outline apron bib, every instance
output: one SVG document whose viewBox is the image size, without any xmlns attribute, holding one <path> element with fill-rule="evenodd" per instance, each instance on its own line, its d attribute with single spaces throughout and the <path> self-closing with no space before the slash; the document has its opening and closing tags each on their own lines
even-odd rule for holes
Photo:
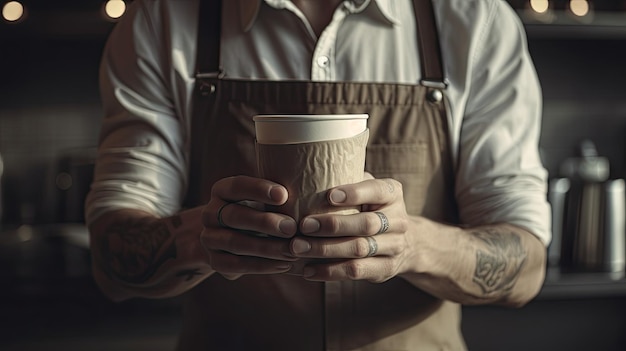
<svg viewBox="0 0 626 351">
<path fill-rule="evenodd" d="M 195 110 L 192 123 L 190 186 L 189 205 L 199 205 L 208 201 L 213 183 L 222 178 L 235 175 L 257 176 L 254 123 L 252 117 L 258 114 L 332 114 L 367 113 L 370 132 L 365 169 L 377 178 L 394 178 L 402 183 L 408 213 L 450 223 L 457 223 L 453 171 L 448 141 L 445 88 L 435 23 L 430 0 L 414 0 L 424 80 L 420 85 L 380 84 L 350 82 L 256 81 L 223 79 L 219 69 L 219 57 L 220 1 L 201 1 L 201 22 L 198 34 L 198 73 L 196 81 Z M 309 282 L 294 275 L 246 276 L 232 282 L 215 274 L 184 295 L 184 323 L 179 345 L 180 351 L 197 350 L 373 350 L 465 350 L 460 330 L 460 306 L 431 296 L 399 278 L 380 284 L 365 282 Z"/>
</svg>

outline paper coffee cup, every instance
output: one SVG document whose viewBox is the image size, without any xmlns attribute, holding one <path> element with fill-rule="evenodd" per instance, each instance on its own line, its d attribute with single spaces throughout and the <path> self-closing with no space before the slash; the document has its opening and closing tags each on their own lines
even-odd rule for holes
<svg viewBox="0 0 626 351">
<path fill-rule="evenodd" d="M 285 186 L 289 194 L 288 202 L 279 206 L 266 206 L 266 210 L 285 214 L 299 221 L 307 215 L 323 213 L 352 214 L 360 212 L 358 207 L 337 207 L 329 205 L 326 195 L 328 189 L 340 185 L 362 182 L 364 175 L 366 148 L 369 137 L 366 114 L 354 115 L 255 116 L 257 161 L 259 176 Z M 288 273 L 299 275 L 308 260 L 302 260 L 293 264 L 293 269 Z"/>
<path fill-rule="evenodd" d="M 315 142 L 335 140 L 352 137 L 365 131 L 367 127 L 368 114 L 339 114 L 335 115 L 259 115 L 252 117 L 255 123 L 256 137 L 257 142 L 261 144 L 291 144 Z"/>
</svg>

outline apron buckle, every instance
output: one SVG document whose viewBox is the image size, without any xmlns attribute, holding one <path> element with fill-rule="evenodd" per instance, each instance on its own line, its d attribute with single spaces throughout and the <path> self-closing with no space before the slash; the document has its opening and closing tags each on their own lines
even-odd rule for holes
<svg viewBox="0 0 626 351">
<path fill-rule="evenodd" d="M 445 90 L 448 86 L 448 82 L 444 80 L 442 81 L 437 80 L 421 79 L 420 84 L 426 87 L 432 88 L 441 89 Z"/>
</svg>

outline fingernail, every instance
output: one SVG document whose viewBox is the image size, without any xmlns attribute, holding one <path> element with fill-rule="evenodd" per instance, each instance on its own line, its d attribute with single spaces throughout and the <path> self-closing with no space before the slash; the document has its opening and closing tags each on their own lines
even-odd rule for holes
<svg viewBox="0 0 626 351">
<path fill-rule="evenodd" d="M 307 241 L 300 238 L 297 238 L 292 241 L 292 250 L 294 254 L 301 254 L 310 251 L 311 247 L 310 243 Z"/>
<path fill-rule="evenodd" d="M 315 273 L 315 269 L 311 267 L 304 267 L 303 270 L 303 277 L 310 277 L 314 275 Z"/>
<path fill-rule="evenodd" d="M 301 229 L 302 233 L 312 233 L 318 231 L 320 228 L 320 222 L 316 219 L 310 218 L 306 218 L 302 221 L 301 225 Z"/>
<path fill-rule="evenodd" d="M 287 200 L 284 189 L 282 186 L 274 186 L 270 188 L 268 195 L 270 199 L 271 200 L 279 204 L 283 203 Z"/>
<path fill-rule="evenodd" d="M 279 230 L 284 234 L 291 236 L 295 234 L 297 230 L 297 225 L 294 220 L 288 219 L 283 219 L 279 224 Z"/>
<path fill-rule="evenodd" d="M 347 196 L 345 192 L 341 190 L 335 190 L 331 192 L 330 196 L 330 200 L 335 203 L 342 203 L 346 200 Z"/>
</svg>

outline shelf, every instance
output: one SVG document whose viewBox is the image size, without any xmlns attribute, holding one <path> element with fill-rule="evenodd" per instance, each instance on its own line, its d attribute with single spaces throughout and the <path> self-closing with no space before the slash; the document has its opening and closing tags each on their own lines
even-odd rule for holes
<svg viewBox="0 0 626 351">
<path fill-rule="evenodd" d="M 559 299 L 586 299 L 593 298 L 622 297 L 626 298 L 626 279 L 623 273 L 614 274 L 612 273 L 560 273 L 558 269 L 550 268 L 547 273 L 544 285 L 537 298 L 538 300 Z"/>
<path fill-rule="evenodd" d="M 524 24 L 529 38 L 538 39 L 626 39 L 626 12 L 598 12 L 582 18 L 578 18 L 565 11 L 553 11 L 547 14 L 539 15 L 526 10 L 517 11 Z"/>
</svg>

